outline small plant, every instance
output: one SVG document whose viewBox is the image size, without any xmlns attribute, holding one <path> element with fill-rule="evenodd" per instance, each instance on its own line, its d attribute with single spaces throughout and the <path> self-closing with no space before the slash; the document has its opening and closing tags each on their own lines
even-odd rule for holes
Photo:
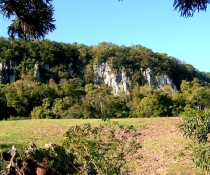
<svg viewBox="0 0 210 175">
<path fill-rule="evenodd" d="M 141 158 L 138 151 L 141 147 L 136 136 L 141 135 L 132 127 L 123 126 L 116 123 L 113 124 L 109 123 L 99 126 L 93 127 L 89 124 L 85 124 L 84 126 L 74 126 L 69 128 L 65 135 L 66 138 L 64 142 L 64 145 L 70 152 L 75 154 L 77 158 L 79 163 L 83 164 L 83 168 L 82 171 L 86 173 L 92 174 L 115 175 L 121 174 L 124 172 L 129 172 L 129 163 L 133 160 Z"/>
<path fill-rule="evenodd" d="M 180 157 L 184 157 L 185 155 L 186 154 L 182 151 L 180 151 L 177 156 Z"/>
</svg>

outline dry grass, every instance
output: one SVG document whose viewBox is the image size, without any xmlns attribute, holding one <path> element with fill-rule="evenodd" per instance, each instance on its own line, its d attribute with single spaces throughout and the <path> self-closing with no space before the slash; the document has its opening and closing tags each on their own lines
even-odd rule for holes
<svg viewBox="0 0 210 175">
<path fill-rule="evenodd" d="M 136 127 L 140 130 L 142 134 L 140 138 L 141 140 L 142 149 L 140 150 L 143 157 L 139 162 L 135 162 L 134 168 L 137 164 L 137 167 L 132 174 L 135 175 L 200 175 L 204 174 L 199 169 L 195 168 L 194 164 L 190 158 L 188 153 L 185 149 L 185 147 L 189 141 L 181 136 L 178 129 L 176 125 L 181 122 L 181 118 L 149 118 L 145 119 L 119 119 L 113 120 L 123 124 L 132 125 Z M 63 136 L 70 126 L 81 125 L 86 123 L 90 123 L 93 125 L 98 125 L 103 123 L 103 121 L 95 119 L 83 120 L 70 119 L 62 120 L 57 120 L 44 119 L 40 120 L 0 121 L 0 151 L 14 144 L 18 146 L 23 145 L 27 146 L 29 142 L 34 141 L 38 147 L 42 147 L 46 143 L 56 143 L 61 144 L 64 138 Z"/>
</svg>

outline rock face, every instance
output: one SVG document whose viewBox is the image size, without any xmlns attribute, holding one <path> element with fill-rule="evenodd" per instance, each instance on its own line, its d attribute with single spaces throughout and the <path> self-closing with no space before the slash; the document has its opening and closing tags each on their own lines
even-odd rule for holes
<svg viewBox="0 0 210 175">
<path fill-rule="evenodd" d="M 169 77 L 170 76 L 166 75 L 162 74 L 163 75 L 158 76 L 156 79 L 157 82 L 155 87 L 158 88 L 160 88 L 166 85 L 170 85 L 173 89 L 176 89 L 176 87 L 173 82 Z"/>
<path fill-rule="evenodd" d="M 154 86 L 155 85 L 154 76 L 154 72 L 152 68 L 146 68 L 148 69 L 143 69 L 142 68 L 141 73 L 146 80 L 147 80 L 147 82 L 150 86 Z"/>
<path fill-rule="evenodd" d="M 126 73 L 121 69 L 120 68 L 116 71 L 112 70 L 112 67 L 106 62 L 107 63 L 101 62 L 103 63 L 97 64 L 96 63 L 93 65 L 93 69 L 95 76 L 95 80 L 94 80 L 96 85 L 103 83 L 107 84 L 110 87 L 112 87 L 112 92 L 113 94 L 117 94 L 118 92 L 123 91 L 127 94 L 131 93 L 129 91 L 129 90 L 131 86 L 131 77 L 126 75 Z M 160 88 L 166 85 L 168 85 L 172 86 L 172 88 L 176 89 L 175 85 L 174 85 L 172 80 L 170 79 L 168 75 L 165 75 L 163 74 L 159 76 L 155 76 L 154 72 L 152 68 L 148 68 L 146 69 L 141 69 L 141 73 L 142 75 L 146 80 L 148 84 L 155 87 L 156 88 Z"/>
<path fill-rule="evenodd" d="M 144 69 L 141 70 L 141 74 L 144 76 L 147 81 L 148 84 L 155 87 L 157 89 L 161 88 L 166 85 L 170 85 L 173 89 L 176 89 L 176 87 L 173 82 L 171 78 L 168 75 L 162 74 L 158 76 L 155 76 L 155 74 L 152 68 L 148 68 L 144 70 Z"/>
<path fill-rule="evenodd" d="M 50 68 L 48 64 L 41 65 L 37 64 L 35 64 L 34 67 L 34 75 L 33 75 L 36 80 L 46 83 L 50 82 L 48 81 L 50 80 L 45 78 L 50 76 L 47 74 L 50 72 Z"/>
<path fill-rule="evenodd" d="M 4 66 L 3 63 L 0 63 L 0 84 L 3 84 L 3 70 Z"/>
<path fill-rule="evenodd" d="M 34 67 L 34 77 L 38 80 L 40 80 L 40 69 L 38 64 L 35 64 Z"/>
<path fill-rule="evenodd" d="M 95 78 L 94 79 L 95 85 L 99 85 L 102 83 L 108 84 L 107 85 L 112 88 L 112 92 L 113 94 L 117 94 L 121 91 L 122 91 L 126 92 L 124 93 L 129 95 L 132 82 L 132 77 L 131 77 L 125 73 L 124 68 L 120 68 L 113 70 L 112 65 L 107 62 L 103 62 L 101 63 L 95 62 L 93 65 L 94 76 Z M 158 76 L 155 76 L 154 70 L 150 67 L 145 69 L 141 68 L 141 70 L 139 70 L 141 74 L 149 85 L 153 86 L 156 88 L 160 88 L 164 86 L 165 85 L 169 85 L 173 88 L 176 89 L 175 84 L 174 86 L 173 82 L 168 75 L 162 74 Z M 12 83 L 16 81 L 16 65 L 11 62 L 6 62 L 8 63 L 0 63 L 0 84 L 7 83 Z M 33 76 L 39 81 L 46 83 L 48 83 L 50 76 L 51 78 L 50 74 L 51 70 L 48 64 L 41 65 L 35 64 L 34 67 L 34 72 Z M 67 71 L 70 75 L 71 73 L 71 68 L 69 64 L 67 67 Z"/>
<path fill-rule="evenodd" d="M 10 62 L 5 62 L 7 63 L 0 63 L 0 84 L 8 83 L 12 83 L 15 82 L 16 78 L 16 65 L 14 63 Z"/>
<path fill-rule="evenodd" d="M 16 81 L 16 65 L 14 63 L 10 62 L 10 83 L 12 83 Z"/>
<path fill-rule="evenodd" d="M 112 70 L 111 66 L 109 66 L 107 62 L 105 64 L 104 62 L 100 64 L 95 64 L 93 65 L 93 69 L 95 76 L 95 80 L 94 80 L 96 85 L 100 84 L 104 82 L 106 84 L 110 87 L 112 87 L 112 92 L 113 94 L 117 94 L 118 92 L 123 91 L 126 93 L 124 94 L 129 94 L 129 89 L 131 85 L 130 77 L 126 75 L 126 74 L 123 70 L 119 68 L 116 73 Z"/>
</svg>

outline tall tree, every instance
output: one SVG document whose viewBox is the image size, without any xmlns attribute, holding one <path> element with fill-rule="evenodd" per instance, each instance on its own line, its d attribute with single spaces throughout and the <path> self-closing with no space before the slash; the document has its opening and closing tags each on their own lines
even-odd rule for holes
<svg viewBox="0 0 210 175">
<path fill-rule="evenodd" d="M 16 36 L 20 39 L 27 40 L 40 39 L 44 38 L 46 34 L 55 30 L 55 24 L 52 23 L 55 21 L 53 18 L 53 11 L 54 13 L 53 7 L 51 3 L 52 0 L 18 0 L 20 1 L 12 0 L 0 0 L 0 14 L 1 14 L 7 19 L 11 19 L 12 17 L 12 23 L 8 28 L 8 33 L 10 37 L 15 38 Z"/>
</svg>

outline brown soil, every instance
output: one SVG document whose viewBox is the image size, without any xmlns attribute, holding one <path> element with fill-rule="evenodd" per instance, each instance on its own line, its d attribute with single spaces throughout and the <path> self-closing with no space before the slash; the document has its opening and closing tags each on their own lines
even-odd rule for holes
<svg viewBox="0 0 210 175">
<path fill-rule="evenodd" d="M 192 174 L 196 175 L 201 174 L 200 170 L 196 169 L 192 160 L 187 152 L 185 148 L 189 140 L 182 137 L 177 126 L 181 122 L 181 118 L 156 118 L 150 119 L 141 120 L 142 124 L 144 127 L 140 129 L 142 134 L 140 137 L 142 147 L 140 150 L 140 152 L 143 157 L 138 163 L 137 168 L 133 171 L 132 175 L 175 175 Z"/>
</svg>

